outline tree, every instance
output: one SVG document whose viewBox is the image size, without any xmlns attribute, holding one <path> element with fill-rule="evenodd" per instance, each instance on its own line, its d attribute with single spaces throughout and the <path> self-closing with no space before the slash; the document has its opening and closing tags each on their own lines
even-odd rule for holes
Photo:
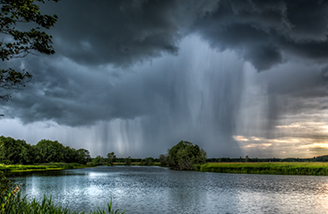
<svg viewBox="0 0 328 214">
<path fill-rule="evenodd" d="M 110 152 L 112 153 L 108 153 L 107 156 L 107 164 L 110 166 L 114 165 L 113 164 L 114 161 L 115 163 L 116 159 L 116 154 L 115 156 L 114 152 Z"/>
<path fill-rule="evenodd" d="M 166 166 L 167 164 L 167 157 L 163 154 L 161 154 L 159 158 L 159 160 L 161 164 L 161 166 Z"/>
<path fill-rule="evenodd" d="M 98 166 L 100 163 L 101 156 L 99 155 L 92 160 L 94 161 L 92 161 L 94 166 Z"/>
<path fill-rule="evenodd" d="M 146 157 L 145 160 L 145 164 L 149 166 L 153 164 L 154 162 L 154 158 L 150 157 Z"/>
<path fill-rule="evenodd" d="M 130 164 L 131 166 L 132 160 L 130 156 L 128 156 L 128 157 L 124 159 L 124 161 L 125 165 L 129 166 Z"/>
<path fill-rule="evenodd" d="M 79 149 L 75 152 L 77 153 L 77 158 L 76 158 L 78 163 L 82 164 L 86 164 L 87 162 L 91 160 L 90 152 L 88 150 L 84 149 Z"/>
<path fill-rule="evenodd" d="M 30 164 L 34 163 L 33 157 L 32 148 L 30 144 L 24 143 L 21 148 L 21 151 L 19 155 L 20 159 L 20 164 Z"/>
<path fill-rule="evenodd" d="M 55 52 L 52 46 L 52 37 L 40 29 L 49 29 L 54 26 L 58 18 L 55 14 L 53 16 L 47 15 L 42 15 L 36 2 L 45 3 L 45 0 L 0 0 L 1 11 L 0 18 L 0 32 L 3 36 L 0 45 L 0 57 L 2 61 L 7 61 L 16 58 L 21 58 L 25 57 L 29 54 L 33 54 L 36 52 L 47 54 L 54 54 Z M 0 68 L 0 87 L 6 89 L 19 89 L 25 86 L 25 83 L 31 80 L 32 75 L 24 70 L 22 71 L 17 71 L 11 68 Z M 36 26 L 27 31 L 21 31 L 23 24 L 32 23 Z M 10 94 L 1 94 L 0 99 L 4 100 L 8 100 L 11 98 Z M 60 0 L 47 0 L 57 2 Z"/>
<path fill-rule="evenodd" d="M 36 145 L 39 149 L 40 154 L 41 158 L 41 162 L 43 163 L 56 162 L 64 162 L 65 160 L 64 154 L 65 148 L 62 144 L 57 141 L 46 140 L 44 139 L 40 141 Z"/>
<path fill-rule="evenodd" d="M 197 164 L 202 164 L 206 162 L 206 152 L 202 149 L 200 149 L 198 145 L 191 145 L 193 144 L 187 141 L 181 141 L 176 145 L 174 146 L 170 149 L 169 150 L 167 158 L 168 165 L 172 168 L 180 170 L 192 170 L 194 165 Z"/>
<path fill-rule="evenodd" d="M 5 137 L 1 136 L 0 139 L 0 163 L 11 164 L 16 164 L 20 163 L 20 156 L 21 150 L 23 145 L 26 144 L 25 141 L 17 140 L 14 139 L 9 137 Z"/>
</svg>

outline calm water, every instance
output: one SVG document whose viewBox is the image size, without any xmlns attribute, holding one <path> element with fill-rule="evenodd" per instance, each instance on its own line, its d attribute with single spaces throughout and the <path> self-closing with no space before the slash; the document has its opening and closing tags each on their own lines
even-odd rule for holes
<svg viewBox="0 0 328 214">
<path fill-rule="evenodd" d="M 328 213 L 328 177 L 302 176 L 258 175 L 229 174 L 175 171 L 159 167 L 130 167 L 117 166 L 113 167 L 102 167 L 51 172 L 40 172 L 12 178 L 10 179 L 17 183 L 22 183 L 22 192 L 32 198 L 42 198 L 44 194 L 48 196 L 52 195 L 54 201 L 75 210 L 92 210 L 98 207 L 103 207 L 112 197 L 114 208 L 127 209 L 129 214 L 148 214 L 177 213 L 181 214 L 194 213 L 221 213 L 225 214 L 244 213 L 316 213 L 320 214 Z"/>
</svg>

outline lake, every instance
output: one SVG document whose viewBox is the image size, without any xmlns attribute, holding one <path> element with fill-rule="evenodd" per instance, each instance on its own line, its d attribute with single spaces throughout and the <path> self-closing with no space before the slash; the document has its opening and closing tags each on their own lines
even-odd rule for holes
<svg viewBox="0 0 328 214">
<path fill-rule="evenodd" d="M 328 177 L 312 176 L 261 175 L 243 174 L 228 174 L 187 171 L 176 171 L 160 167 L 132 166 L 117 166 L 113 167 L 101 166 L 102 167 L 58 171 L 36 172 L 18 175 L 10 178 L 13 182 L 22 183 L 22 194 L 27 194 L 29 198 L 43 199 L 43 195 L 52 196 L 54 202 L 78 211 L 89 211 L 106 205 L 112 198 L 114 209 L 128 210 L 127 214 L 177 213 L 181 214 L 196 213 L 221 213 L 225 214 L 244 213 L 316 213 L 328 213 Z"/>
</svg>

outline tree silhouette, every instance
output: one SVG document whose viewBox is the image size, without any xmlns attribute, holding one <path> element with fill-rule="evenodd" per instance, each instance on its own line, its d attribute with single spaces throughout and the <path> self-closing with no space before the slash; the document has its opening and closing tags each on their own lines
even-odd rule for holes
<svg viewBox="0 0 328 214">
<path fill-rule="evenodd" d="M 36 2 L 45 3 L 45 0 L 0 0 L 1 11 L 0 18 L 0 32 L 1 36 L 0 47 L 0 57 L 2 61 L 7 61 L 12 59 L 25 57 L 29 54 L 41 53 L 48 54 L 54 54 L 55 52 L 52 46 L 52 36 L 45 33 L 43 30 L 52 28 L 56 22 L 58 17 L 54 14 L 53 16 L 47 15 L 42 15 Z M 32 75 L 24 70 L 18 71 L 12 68 L 0 68 L 0 88 L 7 89 L 20 89 L 25 86 L 26 82 L 31 81 Z M 29 23 L 32 23 L 36 26 L 26 31 L 21 30 L 22 26 Z M 0 94 L 0 99 L 8 101 L 11 97 L 10 93 L 5 94 Z M 60 0 L 47 0 L 57 2 Z"/>
</svg>

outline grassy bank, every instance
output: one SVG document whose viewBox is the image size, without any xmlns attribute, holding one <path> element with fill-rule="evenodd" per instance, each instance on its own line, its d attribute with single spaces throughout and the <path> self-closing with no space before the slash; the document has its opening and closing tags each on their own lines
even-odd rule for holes
<svg viewBox="0 0 328 214">
<path fill-rule="evenodd" d="M 3 164 L 0 163 L 0 171 L 2 171 L 6 173 L 24 172 L 41 171 L 52 171 L 56 170 L 73 169 L 83 168 L 90 167 L 96 167 L 92 164 L 84 165 L 76 163 L 49 163 L 41 164 L 27 165 L 13 164 L 9 165 Z M 155 162 L 149 165 L 150 164 L 146 164 L 143 162 L 133 162 L 129 165 L 132 166 L 160 166 L 160 162 Z M 113 166 L 124 166 L 127 164 L 120 162 L 117 162 L 113 163 Z"/>
<path fill-rule="evenodd" d="M 205 172 L 233 173 L 256 174 L 271 174 L 294 175 L 328 175 L 328 163 L 318 162 L 286 162 L 282 163 L 260 162 L 258 163 L 208 163 L 201 165 L 195 166 L 195 170 Z"/>
<path fill-rule="evenodd" d="M 0 198 L 0 214 L 28 214 L 32 213 L 37 214 L 86 214 L 82 211 L 73 211 L 65 207 L 58 205 L 54 204 L 51 198 L 44 197 L 41 201 L 34 200 L 30 201 L 25 198 L 27 197 L 21 197 L 19 193 L 17 195 L 12 192 L 7 195 L 7 196 Z M 126 212 L 126 211 L 121 212 L 120 210 L 114 210 L 112 206 L 112 201 L 104 208 L 98 208 L 97 210 L 89 212 L 91 214 L 122 214 Z"/>
<path fill-rule="evenodd" d="M 0 164 L 0 171 L 2 171 L 6 173 L 21 172 L 41 171 L 59 170 L 68 169 L 75 169 L 80 168 L 91 167 L 88 165 L 83 165 L 76 163 L 48 163 L 44 164 L 26 165 L 13 164 L 11 165 Z"/>
</svg>

